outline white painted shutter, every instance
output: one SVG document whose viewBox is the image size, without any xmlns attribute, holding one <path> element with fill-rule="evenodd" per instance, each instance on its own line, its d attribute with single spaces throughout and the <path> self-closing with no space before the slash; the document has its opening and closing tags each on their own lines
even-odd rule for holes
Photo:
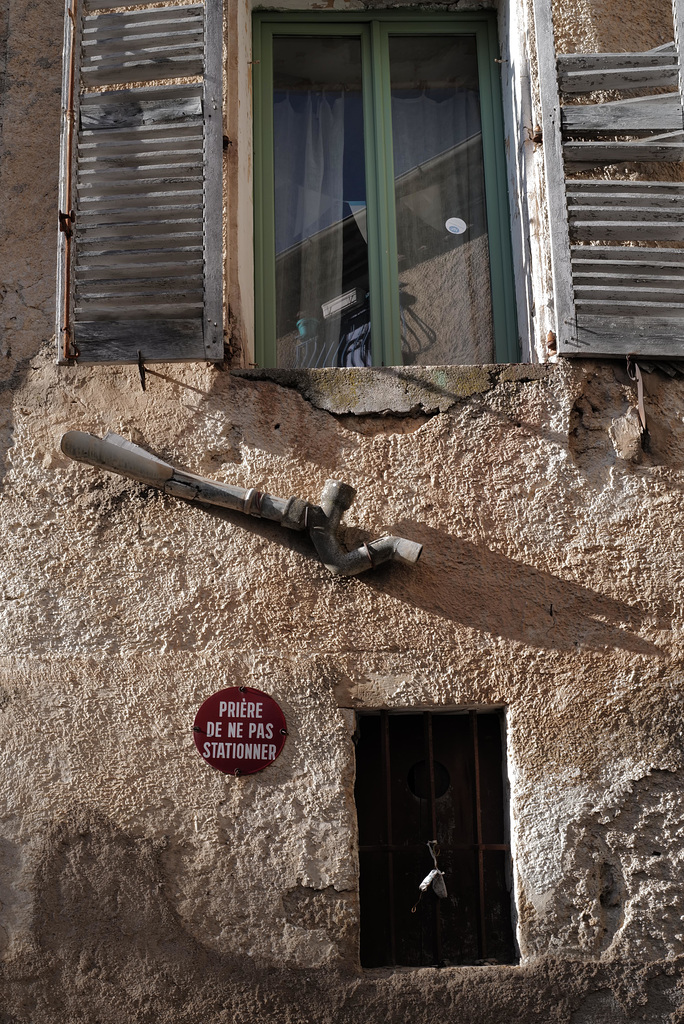
<svg viewBox="0 0 684 1024">
<path fill-rule="evenodd" d="M 539 64 L 543 140 L 548 199 L 553 283 L 559 353 L 564 355 L 611 356 L 631 354 L 655 357 L 684 357 L 684 248 L 657 245 L 664 242 L 684 243 L 684 184 L 661 181 L 600 180 L 573 176 L 604 165 L 637 162 L 684 161 L 684 130 L 680 54 L 676 41 L 642 53 L 555 54 L 551 0 L 535 0 L 535 18 Z M 634 92 L 645 88 L 650 94 L 601 103 L 571 103 L 578 96 L 609 90 Z M 673 0 L 675 39 L 682 38 L 680 0 Z M 679 91 L 653 94 L 654 90 L 674 87 Z M 656 243 L 653 247 L 634 245 L 639 242 Z"/>
<path fill-rule="evenodd" d="M 222 235 L 222 0 L 121 10 L 122 0 L 66 0 L 60 190 L 60 225 L 57 288 L 58 361 L 90 363 L 219 359 L 223 358 Z"/>
</svg>

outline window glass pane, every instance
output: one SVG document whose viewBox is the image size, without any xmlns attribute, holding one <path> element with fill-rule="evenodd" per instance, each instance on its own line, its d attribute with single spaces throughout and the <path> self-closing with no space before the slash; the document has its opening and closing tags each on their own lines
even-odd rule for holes
<svg viewBox="0 0 684 1024">
<path fill-rule="evenodd" d="M 274 37 L 274 141 L 276 269 L 276 317 L 278 366 L 286 367 L 370 365 L 370 329 L 365 170 L 361 78 L 361 41 L 352 37 L 281 37 Z"/>
<path fill-rule="evenodd" d="M 475 36 L 390 36 L 391 99 L 403 364 L 423 365 L 494 362 L 494 347 L 476 46 Z"/>
</svg>

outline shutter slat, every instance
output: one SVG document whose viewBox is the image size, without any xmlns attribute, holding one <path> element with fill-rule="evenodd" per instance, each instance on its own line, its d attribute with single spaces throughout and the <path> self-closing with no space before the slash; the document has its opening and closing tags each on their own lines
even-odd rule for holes
<svg viewBox="0 0 684 1024">
<path fill-rule="evenodd" d="M 202 179 L 196 176 L 185 178 L 147 180 L 143 182 L 128 182 L 124 180 L 119 182 L 110 182 L 96 187 L 92 184 L 79 186 L 79 205 L 86 202 L 113 201 L 114 196 L 119 199 L 125 198 L 126 202 L 138 199 L 155 198 L 159 196 L 179 195 L 184 192 L 195 195 L 202 184 Z"/>
<path fill-rule="evenodd" d="M 630 264 L 634 262 L 652 264 L 665 267 L 670 266 L 684 265 L 684 249 L 672 248 L 649 248 L 626 246 L 590 246 L 572 246 L 572 263 L 587 262 L 617 262 L 621 264 L 626 262 Z"/>
<path fill-rule="evenodd" d="M 165 204 L 171 204 L 180 209 L 187 207 L 202 206 L 202 191 L 196 188 L 192 190 L 174 192 L 174 191 L 145 192 L 126 195 L 126 209 L 138 208 L 142 210 L 161 207 Z M 107 196 L 103 197 L 91 196 L 85 191 L 79 203 L 79 218 L 87 218 L 91 216 L 108 215 L 113 212 L 121 211 L 121 204 L 118 197 Z"/>
<path fill-rule="evenodd" d="M 120 166 L 125 166 L 164 160 L 175 157 L 185 158 L 189 155 L 202 157 L 203 149 L 197 147 L 197 141 L 193 139 L 181 141 L 166 148 L 150 148 L 146 150 L 141 150 L 139 145 L 135 146 L 131 143 L 119 145 L 111 148 L 111 152 L 106 156 L 102 155 L 97 146 L 87 150 L 80 149 L 79 166 L 85 170 L 113 164 Z"/>
<path fill-rule="evenodd" d="M 157 25 L 149 28 L 134 29 L 129 32 L 112 35 L 98 34 L 84 39 L 83 54 L 85 60 L 97 55 L 103 60 L 111 54 L 126 52 L 132 50 L 136 52 L 142 48 L 165 45 L 169 46 L 203 42 L 203 27 L 201 19 L 197 20 L 175 29 L 169 28 L 161 31 Z"/>
<path fill-rule="evenodd" d="M 84 241 L 81 246 L 82 255 L 113 255 L 134 250 L 139 252 L 174 251 L 193 246 L 200 247 L 202 238 L 201 231 L 191 233 L 180 233 L 175 235 L 176 245 L 170 248 L 167 239 L 154 236 L 141 236 L 136 238 L 112 240 L 112 244 L 108 246 L 104 240 L 97 240 L 92 242 Z"/>
<path fill-rule="evenodd" d="M 107 144 L 113 149 L 122 145 L 137 145 L 144 146 L 162 144 L 172 141 L 203 139 L 203 128 L 201 124 L 181 124 L 158 124 L 142 125 L 130 128 L 107 128 Z M 98 130 L 86 130 L 80 132 L 78 152 L 89 150 L 102 142 L 103 137 Z"/>
<path fill-rule="evenodd" d="M 175 223 L 177 219 L 172 215 L 176 214 L 181 218 L 188 219 L 189 214 L 194 213 L 198 222 L 202 223 L 202 206 L 198 203 L 185 205 L 136 207 L 135 209 L 143 219 L 145 223 L 152 223 L 156 221 Z M 81 229 L 87 230 L 96 225 L 107 227 L 131 223 L 130 219 L 132 215 L 130 207 L 123 211 L 115 210 L 80 211 L 79 217 Z"/>
<path fill-rule="evenodd" d="M 645 222 L 583 221 L 574 222 L 570 219 L 570 233 L 573 240 L 591 241 L 595 240 L 628 241 L 636 240 L 643 241 L 684 241 L 684 226 L 680 223 L 668 224 L 664 222 Z"/>
<path fill-rule="evenodd" d="M 637 52 L 617 52 L 559 54 L 557 58 L 557 65 L 560 79 L 564 75 L 575 72 L 622 69 L 644 69 L 668 67 L 673 64 L 673 57 L 672 50 L 662 52 L 647 51 Z"/>
<path fill-rule="evenodd" d="M 684 303 L 666 302 L 629 301 L 625 299 L 613 300 L 607 299 L 577 299 L 576 304 L 578 316 L 582 314 L 601 316 L 632 316 L 637 317 L 652 316 L 680 318 L 679 329 L 684 338 L 684 331 L 682 331 L 681 319 L 684 314 Z"/>
<path fill-rule="evenodd" d="M 650 283 L 645 286 L 634 283 L 622 282 L 620 284 L 608 282 L 604 285 L 594 284 L 576 284 L 575 291 L 576 300 L 618 300 L 624 304 L 631 305 L 644 302 L 649 303 L 675 303 L 683 298 L 680 280 L 669 286 Z"/>
<path fill-rule="evenodd" d="M 193 275 L 180 273 L 175 277 L 167 275 L 155 277 L 146 273 L 145 278 L 138 278 L 123 282 L 118 278 L 100 278 L 80 282 L 76 292 L 77 298 L 92 298 L 97 296 L 138 294 L 144 292 L 148 292 L 152 286 L 165 291 L 175 288 L 184 293 L 202 290 L 202 276 L 201 271 Z"/>
<path fill-rule="evenodd" d="M 577 319 L 577 331 L 573 354 L 620 356 L 636 353 L 645 356 L 661 356 L 666 353 L 672 358 L 684 357 L 684 331 L 681 319 L 652 316 L 637 316 L 578 314 Z"/>
<path fill-rule="evenodd" d="M 180 279 L 176 285 L 172 280 L 172 287 L 166 289 L 156 281 L 143 283 L 138 290 L 127 290 L 108 288 L 102 290 L 92 287 L 77 292 L 77 307 L 84 308 L 88 305 L 100 305 L 104 307 L 152 305 L 158 302 L 173 305 L 201 302 L 203 297 L 202 278 L 193 279 Z"/>
<path fill-rule="evenodd" d="M 677 85 L 679 71 L 678 64 L 670 63 L 666 66 L 656 67 L 641 67 L 596 70 L 576 71 L 560 74 L 560 89 L 567 94 L 573 94 L 587 92 L 642 88 L 659 88 Z"/>
<path fill-rule="evenodd" d="M 684 211 L 681 201 L 662 205 L 648 204 L 635 204 L 634 206 L 614 205 L 605 201 L 587 202 L 584 196 L 582 201 L 569 205 L 569 217 L 576 219 L 593 216 L 608 220 L 624 220 L 628 217 L 635 222 L 650 220 L 664 220 L 671 221 Z"/>
<path fill-rule="evenodd" d="M 569 209 L 579 204 L 596 205 L 611 205 L 617 207 L 639 209 L 646 207 L 659 208 L 673 208 L 684 203 L 684 186 L 680 184 L 643 183 L 600 181 L 580 182 L 570 180 L 565 184 Z M 647 184 L 653 186 L 646 189 L 640 188 L 641 184 Z"/>
<path fill-rule="evenodd" d="M 82 314 L 84 319 L 118 317 L 125 319 L 136 319 L 145 314 L 151 318 L 176 317 L 183 319 L 198 314 L 202 307 L 203 293 L 201 288 L 188 295 L 182 295 L 176 292 L 166 293 L 150 293 L 146 296 L 127 295 L 98 297 L 91 300 L 78 300 L 76 306 L 76 312 Z"/>
<path fill-rule="evenodd" d="M 615 194 L 622 192 L 647 195 L 656 194 L 661 194 L 665 195 L 684 191 L 684 183 L 677 182 L 648 180 L 650 181 L 626 180 L 587 179 L 573 179 L 566 180 L 566 186 L 569 192 L 585 193 L 600 192 L 606 191 Z"/>
<path fill-rule="evenodd" d="M 115 66 L 130 57 L 147 60 L 159 57 L 181 55 L 184 49 L 196 54 L 198 50 L 204 63 L 203 41 L 202 33 L 190 33 L 176 32 L 177 39 L 172 39 L 166 36 L 152 35 L 140 37 L 135 42 L 135 37 L 121 39 L 118 44 L 112 43 L 105 51 L 93 40 L 92 51 L 84 50 L 82 67 L 90 67 L 105 68 L 113 65 Z"/>
<path fill-rule="evenodd" d="M 145 319 L 125 321 L 78 321 L 74 327 L 74 341 L 79 350 L 87 354 L 87 361 L 106 363 L 137 363 L 140 350 L 148 362 L 194 360 L 198 358 L 196 353 L 202 349 L 204 344 L 202 319 L 198 318 L 153 320 Z"/>
<path fill-rule="evenodd" d="M 202 185 L 202 177 L 198 175 L 184 177 L 180 175 L 176 177 L 168 177 L 153 179 L 127 181 L 126 180 L 83 183 L 79 183 L 78 188 L 79 193 L 85 193 L 87 197 L 104 197 L 119 196 L 123 201 L 129 193 L 135 195 L 148 194 L 146 195 L 162 194 L 169 191 L 196 190 L 198 185 Z"/>
<path fill-rule="evenodd" d="M 653 96 L 639 97 L 603 103 L 584 103 L 562 107 L 562 124 L 564 131 L 579 133 L 628 133 L 676 130 L 682 126 L 682 107 L 678 94 L 673 93 Z"/>
<path fill-rule="evenodd" d="M 179 175 L 185 177 L 193 175 L 202 178 L 202 163 L 194 157 L 183 160 L 179 159 L 171 162 L 149 163 L 142 163 L 122 157 L 108 162 L 112 166 L 89 166 L 79 170 L 79 182 L 85 185 L 90 183 L 105 182 L 121 178 L 122 171 L 126 171 L 137 180 L 147 177 L 168 179 Z"/>
<path fill-rule="evenodd" d="M 135 238 L 140 237 L 150 237 L 157 234 L 167 236 L 172 229 L 177 238 L 180 234 L 184 237 L 190 232 L 196 234 L 202 232 L 202 218 L 162 219 L 155 220 L 147 218 L 138 222 L 130 221 L 117 224 L 93 224 L 82 227 L 82 237 L 87 244 L 98 240 Z"/>
<path fill-rule="evenodd" d="M 684 267 L 679 274 L 662 272 L 655 268 L 651 270 L 641 269 L 634 273 L 628 273 L 623 270 L 612 272 L 583 272 L 575 271 L 573 278 L 575 286 L 575 294 L 579 293 L 580 288 L 593 285 L 602 288 L 618 289 L 623 288 L 634 289 L 645 285 L 660 287 L 666 284 L 681 289 L 684 282 Z"/>
<path fill-rule="evenodd" d="M 186 260 L 176 264 L 168 262 L 157 263 L 150 261 L 143 263 L 133 263 L 129 265 L 117 263 L 113 267 L 103 267 L 98 265 L 80 264 L 79 269 L 79 283 L 95 282 L 126 281 L 128 285 L 143 280 L 165 279 L 184 276 L 192 272 L 201 278 L 203 263 L 202 259 L 194 259 L 188 258 L 186 253 Z M 110 273 L 116 273 L 116 278 L 109 277 Z"/>
<path fill-rule="evenodd" d="M 577 142 L 573 141 L 564 143 L 563 150 L 565 159 L 572 163 L 579 163 L 589 166 L 608 163 L 641 162 L 678 162 L 684 159 L 684 142 L 656 143 L 647 141 L 639 142 Z"/>
<path fill-rule="evenodd" d="M 134 251 L 116 251 L 81 253 L 79 257 L 79 266 L 86 267 L 111 270 L 128 265 L 144 266 L 147 261 L 157 264 L 164 263 L 187 263 L 188 259 L 195 258 L 202 255 L 203 250 L 202 246 L 179 246 L 174 249 L 138 252 Z"/>
<path fill-rule="evenodd" d="M 201 166 L 203 149 L 197 149 L 196 142 L 192 145 L 179 150 L 170 148 L 146 151 L 116 152 L 105 155 L 101 154 L 81 157 L 79 161 L 79 169 L 82 175 L 88 172 L 96 172 L 113 168 L 129 168 L 133 169 L 143 166 L 177 164 Z"/>
<path fill-rule="evenodd" d="M 142 304 L 132 307 L 114 307 L 107 309 L 102 309 L 94 305 L 78 308 L 79 319 L 84 320 L 91 318 L 104 323 L 117 323 L 136 322 L 146 318 L 151 325 L 155 320 L 164 322 L 176 320 L 181 321 L 196 318 L 201 330 L 202 324 L 201 317 L 198 311 L 202 309 L 202 301 L 198 303 L 179 304 L 175 306 L 166 306 L 160 305 L 148 307 Z M 141 352 L 146 336 L 144 332 L 139 339 L 139 348 Z"/>
<path fill-rule="evenodd" d="M 82 74 L 87 87 L 139 81 L 150 81 L 165 77 L 188 77 L 200 75 L 202 71 L 202 58 L 181 56 L 146 60 L 131 60 L 123 62 L 117 67 L 102 69 L 92 66 L 82 66 Z"/>
</svg>

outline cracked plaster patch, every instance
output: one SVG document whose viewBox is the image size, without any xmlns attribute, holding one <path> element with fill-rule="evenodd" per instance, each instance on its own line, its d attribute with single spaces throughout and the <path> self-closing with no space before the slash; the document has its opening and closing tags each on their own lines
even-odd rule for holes
<svg viewBox="0 0 684 1024">
<path fill-rule="evenodd" d="M 277 369 L 235 370 L 234 375 L 253 381 L 267 381 L 296 390 L 315 407 L 335 415 L 380 416 L 424 416 L 447 412 L 459 401 L 492 390 L 499 383 L 518 383 L 547 377 L 558 371 L 554 366 L 526 364 L 454 366 L 415 368 L 410 367 L 354 368 L 331 368 L 316 370 L 281 370 Z"/>
</svg>

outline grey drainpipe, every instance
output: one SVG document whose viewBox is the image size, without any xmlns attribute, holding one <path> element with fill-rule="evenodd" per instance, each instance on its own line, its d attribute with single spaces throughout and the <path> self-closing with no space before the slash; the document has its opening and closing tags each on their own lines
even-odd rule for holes
<svg viewBox="0 0 684 1024">
<path fill-rule="evenodd" d="M 229 509 L 276 522 L 285 528 L 300 531 L 308 530 L 318 556 L 329 571 L 335 575 L 348 576 L 356 575 L 387 561 L 399 561 L 415 565 L 422 551 L 422 545 L 400 537 L 386 536 L 362 545 L 353 551 L 346 551 L 338 540 L 337 532 L 343 513 L 351 506 L 356 494 L 355 488 L 336 480 L 326 481 L 319 507 L 298 498 L 281 499 L 255 489 L 247 489 L 218 483 L 183 471 L 157 458 L 138 446 L 110 432 L 102 439 L 82 431 L 69 431 L 61 438 L 61 450 L 72 459 L 105 469 L 146 484 L 173 496 Z"/>
</svg>

